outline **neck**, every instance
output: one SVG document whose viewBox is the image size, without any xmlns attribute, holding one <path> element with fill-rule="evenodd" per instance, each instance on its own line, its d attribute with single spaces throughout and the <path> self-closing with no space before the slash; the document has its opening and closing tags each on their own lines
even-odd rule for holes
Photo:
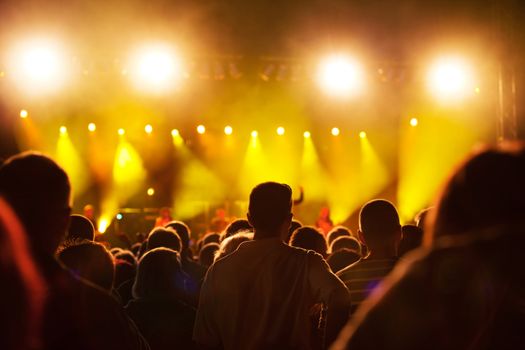
<svg viewBox="0 0 525 350">
<path fill-rule="evenodd" d="M 372 249 L 368 259 L 391 259 L 397 257 L 397 249 L 394 247 L 374 247 L 376 248 Z"/>
<path fill-rule="evenodd" d="M 275 231 L 259 230 L 255 229 L 254 232 L 254 240 L 266 239 L 273 238 L 280 238 L 281 236 L 280 234 L 276 234 L 276 232 Z"/>
</svg>

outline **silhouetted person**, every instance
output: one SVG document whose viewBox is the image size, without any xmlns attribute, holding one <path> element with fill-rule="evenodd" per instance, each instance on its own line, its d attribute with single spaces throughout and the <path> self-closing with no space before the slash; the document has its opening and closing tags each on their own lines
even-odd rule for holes
<svg viewBox="0 0 525 350">
<path fill-rule="evenodd" d="M 328 256 L 326 260 L 332 271 L 335 273 L 343 269 L 360 261 L 362 257 L 354 250 L 346 248 L 342 248 L 332 253 Z"/>
<path fill-rule="evenodd" d="M 251 225 L 248 220 L 244 219 L 236 219 L 229 224 L 224 231 L 221 236 L 221 241 L 239 232 L 244 231 L 252 231 L 253 229 Z"/>
<path fill-rule="evenodd" d="M 136 267 L 127 260 L 121 260 L 116 257 L 115 264 L 115 271 L 114 288 L 114 292 L 121 303 L 121 305 L 126 305 L 132 298 L 132 288 L 136 274 Z"/>
<path fill-rule="evenodd" d="M 401 227 L 397 211 L 393 204 L 385 200 L 374 200 L 365 204 L 362 208 L 359 215 L 359 224 L 360 228 L 358 232 L 359 237 L 367 246 L 370 250 L 369 255 L 358 263 L 341 270 L 337 274 L 349 289 L 352 296 L 353 309 L 357 308 L 361 302 L 367 298 L 376 288 L 380 282 L 393 268 L 397 261 L 398 246 L 401 238 Z"/>
<path fill-rule="evenodd" d="M 525 270 L 523 266 L 525 192 L 525 150 L 522 145 L 501 144 L 494 148 L 480 151 L 464 163 L 453 173 L 438 199 L 435 209 L 428 219 L 425 235 L 427 250 L 419 250 L 404 261 L 385 282 L 383 287 L 358 313 L 341 334 L 337 349 L 346 348 L 354 350 L 367 349 L 513 349 L 522 348 L 525 343 L 525 312 L 523 308 L 525 297 Z"/>
<path fill-rule="evenodd" d="M 227 256 L 236 251 L 239 246 L 244 242 L 248 241 L 253 240 L 253 232 L 239 232 L 234 235 L 227 238 L 221 242 L 220 246 L 218 251 L 216 251 L 214 260 L 217 260 Z"/>
<path fill-rule="evenodd" d="M 209 243 L 205 245 L 204 245 L 200 251 L 199 254 L 199 263 L 203 266 L 207 268 L 213 264 L 215 256 L 215 253 L 219 250 L 220 246 L 218 243 Z"/>
<path fill-rule="evenodd" d="M 417 226 L 411 225 L 404 225 L 402 228 L 402 238 L 400 242 L 399 247 L 398 256 L 401 257 L 407 253 L 420 247 L 421 247 L 423 238 L 423 230 Z"/>
<path fill-rule="evenodd" d="M 322 233 L 326 235 L 329 231 L 333 229 L 334 225 L 332 220 L 330 216 L 330 210 L 328 207 L 324 206 L 320 210 L 318 218 L 315 223 L 315 227 L 317 227 Z"/>
<path fill-rule="evenodd" d="M 216 233 L 212 232 L 214 233 L 207 233 L 202 239 L 202 244 L 205 245 L 211 243 L 220 243 L 220 234 Z"/>
<path fill-rule="evenodd" d="M 115 269 L 113 257 L 105 247 L 99 243 L 85 240 L 83 241 L 67 241 L 65 245 L 59 248 L 57 255 L 57 259 L 78 278 L 81 278 L 102 288 L 110 293 L 113 287 Z"/>
<path fill-rule="evenodd" d="M 192 335 L 195 318 L 195 309 L 182 302 L 185 296 L 185 277 L 180 264 L 180 258 L 177 252 L 164 248 L 156 248 L 146 253 L 140 260 L 138 265 L 137 274 L 133 288 L 134 299 L 127 304 L 126 310 L 150 344 L 152 350 L 193 349 Z"/>
<path fill-rule="evenodd" d="M 66 270 L 62 268 L 54 258 L 55 251 L 65 235 L 69 223 L 70 209 L 70 189 L 69 180 L 65 172 L 50 158 L 34 153 L 25 153 L 8 159 L 0 168 L 0 195 L 4 196 L 10 203 L 25 227 L 34 258 L 47 284 L 45 306 L 42 324 L 42 339 L 43 349 L 145 349 L 147 345 L 134 326 L 114 299 L 102 290 L 88 285 L 76 279 Z"/>
<path fill-rule="evenodd" d="M 66 237 L 67 240 L 83 239 L 91 241 L 94 241 L 95 237 L 95 228 L 92 223 L 89 219 L 81 215 L 74 214 L 70 216 L 70 221 Z"/>
<path fill-rule="evenodd" d="M 202 287 L 201 295 L 194 332 L 194 339 L 200 345 L 215 348 L 221 347 L 225 349 L 270 349 L 285 348 L 306 349 L 311 348 L 313 338 L 310 326 L 310 308 L 319 303 L 324 303 L 328 309 L 326 333 L 327 343 L 331 341 L 348 317 L 350 302 L 349 294 L 343 283 L 333 274 L 321 256 L 313 252 L 288 246 L 283 241 L 287 234 L 290 225 L 292 203 L 290 186 L 269 182 L 255 186 L 250 195 L 248 218 L 254 229 L 254 240 L 242 243 L 235 252 L 224 258 L 217 260 L 209 269 Z"/>
<path fill-rule="evenodd" d="M 342 236 L 337 238 L 331 243 L 330 248 L 330 252 L 333 252 L 332 253 L 345 248 L 353 251 L 360 255 L 361 255 L 362 251 L 362 248 L 360 242 L 355 238 L 351 236 Z"/>
<path fill-rule="evenodd" d="M 182 245 L 181 240 L 176 231 L 170 228 L 158 227 L 152 230 L 148 236 L 147 243 L 147 250 L 151 250 L 156 248 L 163 247 L 171 249 L 180 253 L 182 249 Z"/>
<path fill-rule="evenodd" d="M 288 233 L 289 234 L 285 237 L 284 242 L 288 244 L 293 233 L 299 228 L 303 226 L 301 222 L 297 220 L 293 219 L 291 222 L 290 227 Z"/>
<path fill-rule="evenodd" d="M 290 246 L 301 248 L 308 250 L 312 250 L 321 255 L 324 259 L 327 255 L 328 247 L 325 238 L 323 234 L 315 228 L 311 226 L 305 226 L 297 229 L 292 235 L 289 242 Z"/>
<path fill-rule="evenodd" d="M 352 231 L 349 229 L 343 226 L 337 226 L 335 227 L 329 231 L 326 237 L 328 245 L 330 246 L 335 239 L 342 236 L 352 236 Z"/>
</svg>

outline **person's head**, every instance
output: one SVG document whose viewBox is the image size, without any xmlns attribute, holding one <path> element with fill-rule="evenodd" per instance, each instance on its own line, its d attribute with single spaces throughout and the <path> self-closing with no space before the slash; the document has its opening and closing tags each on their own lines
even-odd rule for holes
<svg viewBox="0 0 525 350">
<path fill-rule="evenodd" d="M 224 231 L 221 236 L 221 241 L 236 234 L 237 232 L 251 231 L 254 229 L 253 228 L 247 219 L 236 219 L 229 224 Z"/>
<path fill-rule="evenodd" d="M 130 249 L 134 256 L 137 257 L 138 257 L 140 249 L 142 245 L 142 243 L 141 242 L 137 242 L 132 245 Z"/>
<path fill-rule="evenodd" d="M 220 243 L 220 239 L 221 237 L 219 233 L 215 233 L 213 232 L 211 233 L 207 233 L 202 239 L 202 244 L 205 245 L 211 243 Z"/>
<path fill-rule="evenodd" d="M 284 242 L 288 244 L 292 235 L 294 231 L 303 226 L 301 222 L 297 220 L 293 219 L 291 222 L 290 227 L 288 231 L 288 233 L 284 240 Z"/>
<path fill-rule="evenodd" d="M 324 257 L 326 257 L 328 248 L 326 240 L 323 234 L 319 230 L 314 227 L 310 226 L 305 226 L 297 229 L 292 235 L 289 242 L 289 246 L 297 247 L 309 250 L 312 250 L 318 253 Z"/>
<path fill-rule="evenodd" d="M 123 260 L 128 262 L 134 266 L 138 265 L 137 264 L 137 260 L 133 253 L 131 251 L 123 249 L 119 252 L 115 254 L 113 254 L 114 258 L 119 260 Z"/>
<path fill-rule="evenodd" d="M 351 265 L 356 263 L 361 260 L 361 255 L 354 251 L 346 248 L 344 248 L 334 252 L 327 257 L 327 262 L 333 272 L 336 273 L 341 270 Z"/>
<path fill-rule="evenodd" d="M 95 237 L 95 229 L 93 225 L 89 219 L 81 215 L 74 214 L 70 216 L 70 221 L 68 229 L 66 236 L 66 239 L 83 239 L 87 240 L 94 241 Z"/>
<path fill-rule="evenodd" d="M 423 235 L 423 230 L 417 226 L 413 225 L 404 225 L 402 228 L 402 238 L 400 242 L 398 252 L 398 256 L 400 257 L 404 255 L 410 251 L 416 249 L 422 245 Z"/>
<path fill-rule="evenodd" d="M 133 287 L 133 294 L 134 298 L 164 299 L 181 298 L 185 292 L 184 281 L 185 283 L 185 276 L 182 270 L 179 253 L 173 250 L 165 248 L 157 248 L 147 252 L 139 261 L 137 269 L 137 273 Z"/>
<path fill-rule="evenodd" d="M 291 188 L 287 185 L 274 182 L 267 182 L 258 185 L 253 189 L 250 195 L 248 212 L 247 216 L 250 223 L 253 227 L 256 235 L 285 238 L 289 228 L 292 217 L 291 209 L 292 207 L 292 193 Z"/>
<path fill-rule="evenodd" d="M 492 148 L 482 150 L 470 157 L 454 171 L 441 193 L 438 199 L 435 209 L 429 214 L 427 227 L 425 231 L 425 243 L 430 244 L 433 238 L 450 235 L 458 235 L 486 229 L 496 228 L 502 225 L 510 225 L 514 223 L 523 221 L 525 210 L 525 146 L 521 143 L 504 143 Z"/>
<path fill-rule="evenodd" d="M 359 224 L 360 228 L 359 233 L 360 238 L 374 254 L 374 250 L 379 251 L 390 251 L 397 254 L 397 249 L 401 236 L 401 227 L 398 212 L 392 203 L 386 200 L 378 199 L 380 200 L 373 200 L 365 204 L 362 208 L 359 215 Z"/>
<path fill-rule="evenodd" d="M 215 256 L 216 251 L 220 250 L 220 245 L 217 243 L 209 243 L 204 245 L 201 249 L 199 253 L 199 262 L 202 266 L 207 267 L 211 266 L 213 264 Z"/>
<path fill-rule="evenodd" d="M 422 230 L 424 229 L 426 220 L 430 211 L 434 209 L 431 206 L 430 208 L 426 208 L 422 210 L 415 216 L 414 221 L 415 222 L 417 227 L 418 227 Z"/>
<path fill-rule="evenodd" d="M 184 222 L 180 221 L 172 221 L 165 225 L 165 228 L 170 228 L 174 230 L 180 238 L 182 246 L 182 255 L 183 255 L 188 251 L 190 243 L 190 238 L 191 232 L 188 226 Z"/>
<path fill-rule="evenodd" d="M 0 168 L 0 193 L 11 205 L 25 227 L 29 242 L 35 252 L 41 252 L 48 255 L 53 254 L 65 235 L 69 222 L 70 210 L 70 185 L 68 177 L 64 170 L 48 157 L 37 153 L 28 152 L 9 158 Z"/>
<path fill-rule="evenodd" d="M 115 262 L 114 288 L 117 289 L 125 282 L 135 279 L 137 266 L 132 265 L 132 264 L 125 260 L 116 259 Z"/>
<path fill-rule="evenodd" d="M 343 226 L 336 226 L 328 232 L 327 237 L 327 241 L 329 246 L 331 245 L 333 241 L 339 237 L 344 236 L 350 237 L 353 235 L 352 234 L 351 230 Z"/>
<path fill-rule="evenodd" d="M 171 249 L 180 253 L 182 245 L 181 240 L 178 235 L 173 229 L 167 228 L 154 228 L 150 233 L 148 237 L 147 244 L 147 251 L 157 248 L 162 247 Z"/>
<path fill-rule="evenodd" d="M 102 244 L 95 242 L 84 240 L 82 241 L 72 241 L 66 242 L 64 246 L 60 248 L 57 254 L 57 259 L 76 276 L 88 281 L 110 292 L 113 286 L 115 270 L 113 257 L 109 251 Z"/>
<path fill-rule="evenodd" d="M 335 252 L 342 249 L 348 249 L 353 251 L 360 255 L 361 255 L 362 248 L 360 242 L 355 238 L 351 236 L 341 236 L 334 240 L 330 246 L 330 252 Z"/>
<path fill-rule="evenodd" d="M 241 243 L 252 240 L 254 236 L 252 232 L 241 232 L 227 238 L 220 243 L 220 249 L 216 251 L 215 256 L 215 261 L 216 261 L 229 255 L 237 250 Z"/>
</svg>

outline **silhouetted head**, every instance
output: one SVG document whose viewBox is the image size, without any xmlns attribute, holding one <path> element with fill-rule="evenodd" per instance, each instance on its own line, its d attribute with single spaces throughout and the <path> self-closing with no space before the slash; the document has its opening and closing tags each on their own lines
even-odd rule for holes
<svg viewBox="0 0 525 350">
<path fill-rule="evenodd" d="M 360 242 L 355 238 L 351 236 L 341 236 L 334 240 L 330 246 L 330 250 L 332 253 L 342 249 L 348 249 L 354 251 L 358 254 L 361 255 L 362 248 Z"/>
<path fill-rule="evenodd" d="M 180 221 L 172 221 L 166 225 L 165 226 L 166 228 L 170 228 L 174 230 L 180 238 L 182 246 L 182 250 L 183 254 L 188 251 L 190 243 L 190 238 L 191 232 L 189 228 L 184 222 Z"/>
<path fill-rule="evenodd" d="M 102 244 L 95 242 L 85 240 L 81 241 L 68 241 L 57 253 L 57 259 L 76 276 L 84 279 L 110 292 L 113 286 L 115 270 L 113 257 L 109 251 Z"/>
<path fill-rule="evenodd" d="M 288 231 L 292 216 L 291 212 L 292 204 L 292 193 L 291 189 L 288 185 L 272 182 L 267 182 L 258 185 L 253 189 L 250 195 L 248 217 L 249 222 L 254 228 L 256 235 L 261 235 L 273 237 L 280 237 L 284 239 Z"/>
<path fill-rule="evenodd" d="M 356 263 L 361 260 L 361 255 L 354 251 L 346 248 L 338 250 L 328 256 L 327 262 L 333 272 L 336 273 L 341 270 L 351 265 Z"/>
<path fill-rule="evenodd" d="M 116 289 L 120 287 L 123 283 L 135 279 L 136 273 L 136 269 L 137 267 L 132 265 L 132 264 L 125 260 L 115 259 L 115 267 L 114 288 Z"/>
<path fill-rule="evenodd" d="M 292 235 L 294 231 L 303 226 L 301 222 L 297 220 L 293 219 L 291 222 L 290 227 L 288 231 L 288 233 L 284 240 L 284 242 L 288 244 Z"/>
<path fill-rule="evenodd" d="M 35 153 L 22 153 L 7 160 L 0 168 L 0 193 L 11 205 L 25 227 L 29 242 L 35 252 L 41 252 L 49 255 L 53 254 L 65 235 L 68 226 L 70 213 L 70 184 L 67 174 L 51 158 Z"/>
<path fill-rule="evenodd" d="M 310 226 L 304 226 L 297 229 L 292 235 L 289 242 L 289 246 L 297 247 L 309 250 L 313 250 L 324 257 L 326 257 L 328 248 L 326 240 L 323 234 L 319 230 L 314 227 Z"/>
<path fill-rule="evenodd" d="M 89 219 L 84 216 L 76 214 L 70 215 L 70 221 L 67 233 L 66 235 L 66 239 L 83 239 L 87 240 L 94 241 L 95 237 L 95 229 L 93 225 Z"/>
<path fill-rule="evenodd" d="M 128 262 L 134 266 L 138 265 L 137 264 L 137 260 L 133 253 L 131 251 L 124 249 L 119 252 L 115 254 L 113 254 L 114 258 L 119 260 L 123 260 Z"/>
<path fill-rule="evenodd" d="M 523 221 L 525 210 L 525 149 L 522 143 L 507 143 L 481 151 L 470 157 L 453 172 L 438 199 L 436 208 L 430 215 L 428 229 L 425 233 L 425 243 L 430 243 L 433 237 L 470 233 L 477 230 L 488 229 Z"/>
<path fill-rule="evenodd" d="M 410 251 L 418 248 L 422 245 L 423 237 L 423 230 L 417 226 L 413 225 L 404 225 L 402 228 L 402 238 L 400 242 L 398 252 L 398 256 L 400 257 L 404 255 Z"/>
<path fill-rule="evenodd" d="M 229 255 L 238 249 L 241 243 L 248 241 L 253 240 L 253 232 L 240 232 L 236 234 L 227 238 L 220 243 L 220 247 L 218 251 L 216 251 L 215 256 L 215 262 L 219 259 Z"/>
<path fill-rule="evenodd" d="M 339 237 L 344 236 L 350 237 L 353 235 L 352 234 L 351 230 L 343 226 L 336 226 L 328 232 L 327 237 L 327 241 L 329 246 L 331 245 L 333 241 Z"/>
<path fill-rule="evenodd" d="M 226 227 L 226 228 L 221 236 L 221 241 L 236 234 L 240 232 L 248 231 L 252 231 L 254 229 L 253 228 L 247 219 L 237 219 L 233 221 Z"/>
<path fill-rule="evenodd" d="M 164 248 L 156 248 L 146 253 L 139 261 L 137 269 L 137 273 L 133 287 L 133 297 L 138 298 L 162 299 L 181 298 L 185 291 L 184 286 L 185 276 L 182 270 L 179 253 L 170 249 Z"/>
<path fill-rule="evenodd" d="M 147 251 L 157 248 L 162 247 L 171 249 L 180 253 L 182 245 L 179 237 L 177 233 L 173 229 L 167 228 L 154 228 L 150 233 L 148 237 L 147 244 Z"/>
<path fill-rule="evenodd" d="M 380 249 L 388 247 L 396 249 L 401 237 L 401 227 L 398 212 L 392 203 L 386 200 L 378 199 L 380 200 L 373 200 L 365 204 L 360 211 L 359 220 L 361 238 L 372 252 L 376 249 Z"/>
<path fill-rule="evenodd" d="M 418 227 L 422 230 L 424 230 L 426 224 L 425 223 L 427 218 L 430 211 L 433 210 L 433 207 L 429 207 L 431 208 L 426 208 L 422 210 L 418 213 L 414 219 L 414 223 L 415 222 L 417 227 Z"/>
<path fill-rule="evenodd" d="M 204 245 L 201 249 L 199 253 L 199 262 L 202 266 L 207 267 L 211 266 L 213 264 L 215 256 L 215 253 L 220 249 L 220 245 L 217 243 L 209 243 Z"/>
</svg>

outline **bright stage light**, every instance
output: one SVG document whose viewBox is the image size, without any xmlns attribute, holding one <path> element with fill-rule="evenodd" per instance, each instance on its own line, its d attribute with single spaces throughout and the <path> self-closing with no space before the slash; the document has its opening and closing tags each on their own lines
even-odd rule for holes
<svg viewBox="0 0 525 350">
<path fill-rule="evenodd" d="M 96 124 L 94 123 L 89 123 L 88 125 L 88 129 L 91 133 L 92 132 L 96 131 Z"/>
<path fill-rule="evenodd" d="M 28 117 L 28 113 L 27 110 L 21 110 L 19 116 L 20 114 L 20 118 L 24 119 Z"/>
<path fill-rule="evenodd" d="M 33 40 L 23 41 L 16 45 L 11 52 L 7 63 L 10 74 L 17 86 L 28 93 L 34 95 L 44 94 L 55 91 L 62 87 L 67 82 L 69 66 L 63 50 L 58 43 L 50 40 L 38 39 Z"/>
<path fill-rule="evenodd" d="M 116 214 L 116 219 L 118 220 L 122 220 L 123 216 L 121 213 L 117 213 L 119 214 Z"/>
<path fill-rule="evenodd" d="M 317 79 L 322 89 L 328 94 L 341 97 L 346 97 L 358 94 L 363 89 L 364 75 L 363 69 L 361 66 L 355 59 L 341 55 L 333 55 L 324 59 L 320 64 L 318 70 Z"/>
<path fill-rule="evenodd" d="M 427 78 L 427 82 L 429 90 L 437 99 L 445 101 L 451 101 L 463 99 L 475 90 L 473 74 L 469 64 L 460 58 L 450 57 L 446 57 L 436 60 L 429 70 Z"/>
<path fill-rule="evenodd" d="M 177 86 L 183 77 L 182 64 L 172 48 L 164 45 L 152 45 L 140 48 L 132 55 L 129 72 L 132 79 L 138 89 L 149 92 L 158 93 L 167 91 Z"/>
<path fill-rule="evenodd" d="M 309 131 L 305 131 L 303 134 L 304 138 L 309 138 L 311 137 L 311 133 Z"/>
<path fill-rule="evenodd" d="M 418 119 L 416 118 L 411 118 L 410 120 L 410 124 L 412 127 L 416 127 L 418 124 Z"/>
<path fill-rule="evenodd" d="M 98 232 L 101 232 L 99 233 L 104 234 L 109 226 L 109 220 L 105 219 L 101 219 L 98 224 Z"/>
<path fill-rule="evenodd" d="M 251 137 L 254 138 L 258 137 L 258 132 L 255 130 L 254 129 L 251 133 Z"/>
<path fill-rule="evenodd" d="M 233 131 L 232 127 L 230 126 L 226 126 L 224 129 L 224 133 L 227 135 L 231 135 Z"/>
<path fill-rule="evenodd" d="M 331 133 L 333 136 L 337 136 L 341 133 L 340 132 L 339 128 L 335 127 L 331 129 Z"/>
<path fill-rule="evenodd" d="M 367 136 L 366 132 L 365 131 L 361 131 L 359 134 L 359 136 L 361 139 L 365 139 Z"/>
<path fill-rule="evenodd" d="M 118 135 L 123 136 L 125 134 L 125 130 L 123 128 L 119 128 L 118 131 Z"/>
<path fill-rule="evenodd" d="M 147 134 L 151 134 L 153 130 L 153 127 L 149 124 L 148 123 L 145 127 L 145 131 Z"/>
<path fill-rule="evenodd" d="M 276 131 L 278 135 L 284 135 L 285 131 L 284 127 L 278 127 Z"/>
<path fill-rule="evenodd" d="M 154 188 L 148 188 L 147 190 L 147 194 L 148 196 L 152 196 L 156 193 L 155 192 Z"/>
<path fill-rule="evenodd" d="M 62 134 L 66 134 L 67 132 L 67 128 L 65 126 L 61 126 L 59 129 L 60 133 Z"/>
<path fill-rule="evenodd" d="M 197 128 L 197 132 L 200 134 L 204 134 L 206 130 L 205 126 L 203 125 L 198 125 Z"/>
<path fill-rule="evenodd" d="M 171 133 L 172 137 L 176 137 L 180 136 L 180 133 L 178 129 L 172 129 Z"/>
</svg>

